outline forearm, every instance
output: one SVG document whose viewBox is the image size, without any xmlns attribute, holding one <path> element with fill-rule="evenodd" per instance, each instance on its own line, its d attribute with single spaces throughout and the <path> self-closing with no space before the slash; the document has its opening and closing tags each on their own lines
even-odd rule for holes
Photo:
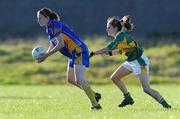
<svg viewBox="0 0 180 119">
<path fill-rule="evenodd" d="M 57 44 L 56 46 L 49 50 L 48 54 L 49 56 L 53 54 L 58 51 L 64 47 L 63 45 Z"/>
<path fill-rule="evenodd" d="M 53 48 L 54 47 L 51 41 L 50 40 L 50 45 L 46 52 L 47 53 L 49 53 Z"/>
<path fill-rule="evenodd" d="M 92 53 L 94 53 L 94 55 L 104 54 L 107 54 L 108 50 L 109 49 L 105 47 L 105 48 L 100 49 Z"/>
<path fill-rule="evenodd" d="M 60 33 L 58 37 L 57 35 L 56 43 L 57 42 L 55 46 L 51 49 L 50 50 L 48 53 L 48 55 L 51 55 L 63 48 L 65 45 L 64 44 L 63 37 Z M 52 43 L 51 45 L 53 45 Z"/>
<path fill-rule="evenodd" d="M 110 56 L 117 55 L 121 54 L 121 51 L 118 49 L 113 49 L 115 50 L 110 50 L 105 53 L 105 54 Z"/>
</svg>

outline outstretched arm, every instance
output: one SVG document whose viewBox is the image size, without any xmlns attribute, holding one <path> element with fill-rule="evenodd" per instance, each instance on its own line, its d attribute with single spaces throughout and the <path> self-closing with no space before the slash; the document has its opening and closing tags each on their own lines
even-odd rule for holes
<svg viewBox="0 0 180 119">
<path fill-rule="evenodd" d="M 94 55 L 107 54 L 108 54 L 109 49 L 106 47 L 104 48 L 102 48 L 96 51 L 90 53 L 90 57 L 94 56 Z"/>
<path fill-rule="evenodd" d="M 94 52 L 92 52 L 90 53 L 90 57 L 95 56 L 93 55 L 104 54 L 111 56 L 113 55 L 117 55 L 121 54 L 121 50 L 119 49 L 110 50 L 107 48 L 103 48 L 98 50 Z"/>
<path fill-rule="evenodd" d="M 102 48 L 94 52 L 94 55 L 105 54 L 109 51 L 107 47 L 103 48 Z"/>
</svg>

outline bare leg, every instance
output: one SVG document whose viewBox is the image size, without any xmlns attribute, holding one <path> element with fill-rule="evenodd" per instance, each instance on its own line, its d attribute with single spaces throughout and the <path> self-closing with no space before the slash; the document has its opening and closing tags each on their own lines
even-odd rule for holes
<svg viewBox="0 0 180 119">
<path fill-rule="evenodd" d="M 130 74 L 132 72 L 130 71 L 125 68 L 121 66 L 112 74 L 111 79 L 113 82 L 123 93 L 124 94 L 128 93 L 128 91 L 124 83 L 121 79 L 126 76 Z"/>
<path fill-rule="evenodd" d="M 143 91 L 154 98 L 155 100 L 160 101 L 162 98 L 162 96 L 155 90 L 150 87 L 149 82 L 149 77 L 150 76 L 141 74 L 140 76 L 139 74 L 139 78 L 141 82 L 143 89 Z"/>
<path fill-rule="evenodd" d="M 68 67 L 67 70 L 67 81 L 72 84 L 81 89 L 83 88 L 77 83 L 75 79 L 74 68 Z"/>
<path fill-rule="evenodd" d="M 112 74 L 111 79 L 116 86 L 123 92 L 124 98 L 120 104 L 117 106 L 122 107 L 123 107 L 127 105 L 131 105 L 135 103 L 134 102 L 124 83 L 121 79 L 122 78 L 130 74 L 132 72 L 128 70 L 122 66 L 121 66 Z"/>
<path fill-rule="evenodd" d="M 87 81 L 85 80 L 84 75 L 85 66 L 81 65 L 75 65 L 74 70 L 75 78 L 76 82 L 80 85 L 85 92 L 91 102 L 92 106 L 92 109 L 101 109 L 101 106 L 100 106 L 95 98 L 94 92 L 91 88 Z"/>
<path fill-rule="evenodd" d="M 148 74 L 146 75 L 140 74 L 139 77 L 140 80 L 143 88 L 143 91 L 152 97 L 157 101 L 163 105 L 163 107 L 167 108 L 171 108 L 171 107 L 164 99 L 158 92 L 150 87 L 149 82 L 149 78 Z"/>
<path fill-rule="evenodd" d="M 80 84 L 79 86 L 79 84 L 75 78 L 75 75 L 74 68 L 68 67 L 67 74 L 67 81 L 72 84 L 81 89 L 82 90 L 84 89 L 82 88 Z M 98 103 L 101 98 L 101 94 L 100 94 L 96 92 L 95 94 L 94 90 L 92 90 L 94 95 L 95 95 L 96 100 Z"/>
</svg>

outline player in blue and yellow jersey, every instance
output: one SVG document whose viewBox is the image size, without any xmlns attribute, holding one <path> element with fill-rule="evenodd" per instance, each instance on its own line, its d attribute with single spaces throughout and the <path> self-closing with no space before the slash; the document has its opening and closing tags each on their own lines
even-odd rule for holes
<svg viewBox="0 0 180 119">
<path fill-rule="evenodd" d="M 137 43 L 129 34 L 129 32 L 133 29 L 133 25 L 129 16 L 124 16 L 121 20 L 117 17 L 112 17 L 108 18 L 107 23 L 107 31 L 108 35 L 114 38 L 114 40 L 104 48 L 102 48 L 94 52 L 90 52 L 90 57 L 100 54 L 109 54 L 110 56 L 114 55 L 119 54 L 125 55 L 127 58 L 125 62 L 112 74 L 111 79 L 116 86 L 122 91 L 124 95 L 124 99 L 122 101 L 118 106 L 123 107 L 127 105 L 131 105 L 135 102 L 134 101 L 127 89 L 123 81 L 122 82 L 122 78 L 132 73 L 132 72 L 139 77 L 141 83 L 143 88 L 144 92 L 148 94 L 154 98 L 157 101 L 165 108 L 171 108 L 171 107 L 159 93 L 155 90 L 150 87 L 149 82 L 149 63 L 148 59 L 143 52 L 143 50 Z"/>
<path fill-rule="evenodd" d="M 59 20 L 59 16 L 48 8 L 42 8 L 37 12 L 37 16 L 38 22 L 42 27 L 46 27 L 46 31 L 48 35 L 50 40 L 50 44 L 48 49 L 44 55 L 39 59 L 36 61 L 39 63 L 43 62 L 46 58 L 58 51 L 69 59 L 68 61 L 67 76 L 67 80 L 72 84 L 73 84 L 83 90 L 84 90 L 90 101 L 92 105 L 91 109 L 97 110 L 102 108 L 101 107 L 99 103 L 98 105 L 98 102 L 101 97 L 100 93 L 95 93 L 91 88 L 87 81 L 85 79 L 84 75 L 84 71 L 86 67 L 89 67 L 89 52 L 87 47 L 85 43 L 79 39 L 79 38 L 68 25 L 64 23 Z"/>
</svg>

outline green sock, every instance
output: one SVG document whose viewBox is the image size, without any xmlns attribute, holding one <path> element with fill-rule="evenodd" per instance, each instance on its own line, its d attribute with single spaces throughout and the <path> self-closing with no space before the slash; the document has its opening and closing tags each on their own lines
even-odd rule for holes
<svg viewBox="0 0 180 119">
<path fill-rule="evenodd" d="M 127 93 L 125 93 L 123 94 L 125 98 L 131 97 L 129 92 Z"/>
<path fill-rule="evenodd" d="M 169 105 L 166 101 L 166 99 L 165 101 L 163 97 L 159 102 L 161 104 L 162 104 L 163 107 L 168 107 Z"/>
</svg>

